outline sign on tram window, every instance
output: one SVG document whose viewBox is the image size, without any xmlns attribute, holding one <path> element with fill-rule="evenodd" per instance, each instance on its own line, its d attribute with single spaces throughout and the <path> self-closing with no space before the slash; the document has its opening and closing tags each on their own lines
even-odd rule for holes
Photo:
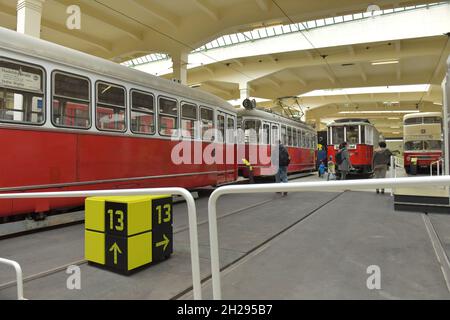
<svg viewBox="0 0 450 320">
<path fill-rule="evenodd" d="M 7 122 L 16 122 L 34 124 L 41 124 L 45 121 L 44 94 L 43 90 L 44 84 L 44 70 L 37 67 L 33 67 L 28 65 L 15 63 L 8 61 L 0 60 L 0 121 Z"/>
<path fill-rule="evenodd" d="M 27 72 L 20 70 L 18 70 L 2 67 L 0 69 L 0 85 L 3 86 L 34 91 L 41 91 L 41 77 L 39 74 Z"/>
</svg>

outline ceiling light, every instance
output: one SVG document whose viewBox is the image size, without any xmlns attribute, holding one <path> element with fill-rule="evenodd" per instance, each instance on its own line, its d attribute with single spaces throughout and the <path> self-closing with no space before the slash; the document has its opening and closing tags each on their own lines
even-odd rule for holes
<svg viewBox="0 0 450 320">
<path fill-rule="evenodd" d="M 382 110 L 373 110 L 369 111 L 342 111 L 338 113 L 343 114 L 380 114 L 399 113 L 417 113 L 421 111 L 417 110 L 398 110 L 394 111 Z"/>
<path fill-rule="evenodd" d="M 435 105 L 437 105 L 442 106 L 443 104 L 442 103 L 434 102 L 432 103 Z"/>
<path fill-rule="evenodd" d="M 389 117 L 386 119 L 391 120 L 400 120 L 400 118 L 396 117 Z"/>
<path fill-rule="evenodd" d="M 394 131 L 396 132 L 392 132 L 392 134 L 400 134 L 400 132 Z"/>
<path fill-rule="evenodd" d="M 389 128 L 394 129 L 400 129 L 400 126 L 392 126 Z"/>
<path fill-rule="evenodd" d="M 391 64 L 395 64 L 399 63 L 399 60 L 385 60 L 383 61 L 374 61 L 370 64 L 374 65 L 378 65 Z"/>
</svg>

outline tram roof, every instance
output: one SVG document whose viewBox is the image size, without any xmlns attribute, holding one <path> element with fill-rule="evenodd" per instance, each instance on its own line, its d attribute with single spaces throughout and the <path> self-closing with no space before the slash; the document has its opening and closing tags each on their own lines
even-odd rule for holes
<svg viewBox="0 0 450 320">
<path fill-rule="evenodd" d="M 404 115 L 403 120 L 411 118 L 426 117 L 442 117 L 442 116 L 441 112 L 420 112 L 418 113 L 413 113 Z"/>
<path fill-rule="evenodd" d="M 53 62 L 64 64 L 73 67 L 83 69 L 110 77 L 116 78 L 120 81 L 124 81 L 156 89 L 156 90 L 180 96 L 236 112 L 236 109 L 226 101 L 212 94 L 187 87 L 187 86 L 134 69 L 123 66 L 114 62 L 91 55 L 47 41 L 16 32 L 5 28 L 0 27 L 0 48 L 25 54 L 30 56 L 37 57 Z"/>
<path fill-rule="evenodd" d="M 301 127 L 305 129 L 314 130 L 312 127 L 303 122 L 290 119 L 278 114 L 256 109 L 248 110 L 244 108 L 241 108 L 237 110 L 239 116 L 251 117 L 258 118 L 269 121 L 276 121 L 282 124 L 298 127 Z"/>
</svg>

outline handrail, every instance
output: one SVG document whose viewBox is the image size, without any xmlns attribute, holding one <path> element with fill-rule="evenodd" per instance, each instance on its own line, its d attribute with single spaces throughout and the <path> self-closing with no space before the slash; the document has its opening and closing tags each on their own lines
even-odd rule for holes
<svg viewBox="0 0 450 320">
<path fill-rule="evenodd" d="M 217 216 L 216 207 L 218 199 L 225 194 L 260 193 L 285 192 L 316 191 L 344 191 L 351 188 L 356 189 L 364 189 L 387 188 L 402 186 L 416 187 L 425 185 L 442 186 L 446 186 L 450 185 L 450 175 L 446 176 L 432 177 L 416 177 L 398 178 L 376 179 L 354 180 L 332 181 L 308 182 L 301 182 L 272 184 L 242 185 L 228 186 L 220 187 L 211 194 L 208 204 L 208 211 L 211 263 L 213 299 L 221 299 L 221 290 L 218 237 L 217 226 Z"/>
<path fill-rule="evenodd" d="M 430 163 L 430 176 L 433 176 L 433 165 L 436 164 L 437 170 L 437 176 L 440 176 L 440 163 L 444 160 L 441 158 L 438 160 Z M 442 172 L 443 174 L 443 169 Z"/>
<path fill-rule="evenodd" d="M 200 267 L 197 225 L 197 217 L 195 201 L 189 191 L 183 188 L 172 187 L 170 188 L 154 188 L 132 189 L 99 190 L 91 191 L 75 191 L 53 192 L 41 192 L 19 193 L 0 194 L 0 199 L 39 198 L 51 198 L 74 197 L 105 196 L 110 196 L 145 195 L 152 194 L 159 195 L 169 194 L 182 196 L 186 201 L 188 209 L 190 246 L 191 252 L 192 278 L 193 280 L 193 293 L 195 301 L 202 299 L 201 290 Z"/>
<path fill-rule="evenodd" d="M 27 300 L 23 295 L 23 281 L 22 270 L 19 264 L 15 261 L 7 259 L 1 258 L 0 259 L 0 263 L 8 265 L 14 267 L 16 273 L 17 289 L 17 299 L 20 300 Z"/>
</svg>

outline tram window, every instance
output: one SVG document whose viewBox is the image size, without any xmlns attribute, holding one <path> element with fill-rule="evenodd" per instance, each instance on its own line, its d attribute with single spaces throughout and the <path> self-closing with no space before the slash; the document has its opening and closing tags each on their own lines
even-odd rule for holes
<svg viewBox="0 0 450 320">
<path fill-rule="evenodd" d="M 287 127 L 287 140 L 288 138 L 287 144 L 288 146 L 292 146 L 292 129 L 291 127 Z"/>
<path fill-rule="evenodd" d="M 19 122 L 31 124 L 43 124 L 45 120 L 44 85 L 45 73 L 41 68 L 0 60 L 0 121 L 5 122 Z"/>
<path fill-rule="evenodd" d="M 298 146 L 298 142 L 297 129 L 295 128 L 293 128 L 293 146 L 296 147 Z"/>
<path fill-rule="evenodd" d="M 275 125 L 272 125 L 272 129 L 271 133 L 272 137 L 272 144 L 278 144 L 279 138 L 279 127 Z"/>
<path fill-rule="evenodd" d="M 441 123 L 441 118 L 439 117 L 424 117 L 423 119 L 423 123 L 426 124 L 439 123 L 437 124 Z"/>
<path fill-rule="evenodd" d="M 181 122 L 182 136 L 185 137 L 189 138 L 194 139 L 197 135 L 196 125 L 198 117 L 197 114 L 197 106 L 190 104 L 186 103 L 182 103 L 181 108 Z"/>
<path fill-rule="evenodd" d="M 96 95 L 97 99 L 96 110 L 96 125 L 99 130 L 118 131 L 125 131 L 125 89 L 116 85 L 102 82 L 98 82 L 96 85 Z"/>
<path fill-rule="evenodd" d="M 266 123 L 264 123 L 263 126 L 262 134 L 262 138 L 261 140 L 262 144 L 270 145 L 270 125 Z"/>
<path fill-rule="evenodd" d="M 287 143 L 286 128 L 285 126 L 281 126 L 281 143 L 284 145 L 288 144 Z"/>
<path fill-rule="evenodd" d="M 344 127 L 340 126 L 335 126 L 333 127 L 332 128 L 332 143 L 335 144 L 339 144 L 343 142 L 344 142 L 345 137 L 344 136 Z"/>
<path fill-rule="evenodd" d="M 235 128 L 235 121 L 234 117 L 232 117 L 228 116 L 227 121 L 227 137 L 226 142 L 229 143 L 234 143 L 235 139 L 234 140 Z"/>
<path fill-rule="evenodd" d="M 374 128 L 371 126 L 365 126 L 365 143 L 369 145 L 373 145 L 374 143 Z"/>
<path fill-rule="evenodd" d="M 304 148 L 305 145 L 304 140 L 304 132 L 303 130 L 299 130 L 298 135 L 299 143 L 299 147 Z"/>
<path fill-rule="evenodd" d="M 159 97 L 158 101 L 159 109 L 159 131 L 160 135 L 169 136 L 176 134 L 178 127 L 178 103 L 176 100 L 163 97 Z"/>
<path fill-rule="evenodd" d="M 224 143 L 225 129 L 225 116 L 222 114 L 218 114 L 217 117 L 217 125 L 218 133 L 217 141 L 222 143 L 223 141 Z"/>
<path fill-rule="evenodd" d="M 91 124 L 90 113 L 90 83 L 87 78 L 58 72 L 53 72 L 52 93 L 52 121 L 55 126 L 71 127 L 78 128 L 89 128 Z"/>
<path fill-rule="evenodd" d="M 350 144 L 357 144 L 359 139 L 359 126 L 348 126 L 346 129 L 346 142 Z"/>
<path fill-rule="evenodd" d="M 200 114 L 201 122 L 201 131 L 203 140 L 208 141 L 210 141 L 214 139 L 214 135 L 213 131 L 214 127 L 214 121 L 213 110 L 208 108 L 203 107 L 199 110 L 201 110 Z"/>
<path fill-rule="evenodd" d="M 244 123 L 244 129 L 245 143 L 256 144 L 260 143 L 259 142 L 259 133 L 261 125 L 261 122 L 258 120 L 245 120 Z"/>
<path fill-rule="evenodd" d="M 429 141 L 424 141 L 424 150 L 441 150 L 442 148 L 442 142 L 439 140 L 427 140 Z"/>
<path fill-rule="evenodd" d="M 404 150 L 411 151 L 419 150 L 423 150 L 423 141 L 408 141 L 405 143 Z"/>
<path fill-rule="evenodd" d="M 155 132 L 154 102 L 154 97 L 153 95 L 135 90 L 131 90 L 131 131 L 135 133 L 146 134 L 154 134 Z"/>
<path fill-rule="evenodd" d="M 422 124 L 422 119 L 424 118 L 420 117 L 415 117 L 413 118 L 409 118 L 404 120 L 404 124 L 407 125 Z"/>
</svg>

